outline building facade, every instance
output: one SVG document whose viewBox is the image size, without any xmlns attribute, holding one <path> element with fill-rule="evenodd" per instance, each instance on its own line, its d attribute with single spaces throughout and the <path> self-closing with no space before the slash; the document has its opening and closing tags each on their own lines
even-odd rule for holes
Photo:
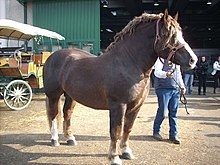
<svg viewBox="0 0 220 165">
<path fill-rule="evenodd" d="M 73 47 L 82 49 L 92 53 L 98 55 L 100 48 L 100 0 L 16 0 L 1 0 L 0 8 L 1 14 L 1 18 L 11 19 L 20 22 L 25 23 L 47 29 L 58 33 L 65 37 L 65 40 L 60 42 L 54 42 L 52 48 L 50 39 L 45 39 L 41 44 L 45 45 L 49 49 L 53 49 L 53 47 L 59 46 L 63 48 L 73 48 Z"/>
<path fill-rule="evenodd" d="M 0 0 L 0 19 L 8 19 L 23 23 L 24 21 L 24 9 L 23 5 L 18 2 L 19 1 L 13 0 Z M 0 39 L 0 47 L 4 47 L 8 45 L 7 44 L 10 46 L 17 45 L 18 43 L 19 42 L 13 41 L 8 42 L 8 41 L 4 39 Z"/>
</svg>

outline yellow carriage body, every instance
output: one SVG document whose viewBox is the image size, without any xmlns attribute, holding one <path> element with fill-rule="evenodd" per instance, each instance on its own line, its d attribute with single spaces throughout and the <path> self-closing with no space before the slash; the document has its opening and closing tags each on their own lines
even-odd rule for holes
<svg viewBox="0 0 220 165">
<path fill-rule="evenodd" d="M 0 58 L 0 76 L 2 76 L 7 77 L 5 76 L 14 77 L 24 77 L 22 78 L 29 82 L 30 86 L 33 88 L 43 88 L 43 77 L 42 79 L 43 71 L 43 65 L 51 54 L 51 52 L 43 52 L 40 54 L 22 54 L 22 59 L 20 63 L 14 58 L 10 58 L 6 57 Z"/>
</svg>

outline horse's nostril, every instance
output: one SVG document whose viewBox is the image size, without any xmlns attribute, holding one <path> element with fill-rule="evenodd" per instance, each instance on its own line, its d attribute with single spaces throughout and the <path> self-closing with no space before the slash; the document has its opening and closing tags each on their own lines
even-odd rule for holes
<svg viewBox="0 0 220 165">
<path fill-rule="evenodd" d="M 190 61 L 190 65 L 194 64 L 195 62 L 195 60 L 191 58 Z"/>
</svg>

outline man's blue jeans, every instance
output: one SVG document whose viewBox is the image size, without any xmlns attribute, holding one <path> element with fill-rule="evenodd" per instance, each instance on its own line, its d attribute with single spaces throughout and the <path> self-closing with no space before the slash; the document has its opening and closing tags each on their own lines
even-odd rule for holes
<svg viewBox="0 0 220 165">
<path fill-rule="evenodd" d="M 154 119 L 153 133 L 160 133 L 160 131 L 161 125 L 165 117 L 166 110 L 168 109 L 169 113 L 168 112 L 169 120 L 169 124 L 170 128 L 169 133 L 170 136 L 176 136 L 178 131 L 177 130 L 177 112 L 179 104 L 179 96 L 180 94 L 178 89 L 166 89 L 162 88 L 160 89 L 156 89 L 156 93 L 158 100 L 158 108 L 155 120 Z"/>
<path fill-rule="evenodd" d="M 193 84 L 194 76 L 195 75 L 191 74 L 186 73 L 184 76 L 184 83 L 188 93 L 189 94 L 193 93 L 192 92 Z"/>
</svg>

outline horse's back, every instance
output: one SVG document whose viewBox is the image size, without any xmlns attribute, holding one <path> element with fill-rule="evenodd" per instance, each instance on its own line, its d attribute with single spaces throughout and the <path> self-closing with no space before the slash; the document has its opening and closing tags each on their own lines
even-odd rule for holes
<svg viewBox="0 0 220 165">
<path fill-rule="evenodd" d="M 71 58 L 75 60 L 91 57 L 96 57 L 96 56 L 83 50 L 74 48 L 75 49 L 62 49 L 54 52 L 47 60 L 45 65 L 47 65 L 47 63 L 51 63 L 53 61 L 60 62 L 58 63 L 63 63 L 63 61 L 67 58 Z"/>
</svg>

